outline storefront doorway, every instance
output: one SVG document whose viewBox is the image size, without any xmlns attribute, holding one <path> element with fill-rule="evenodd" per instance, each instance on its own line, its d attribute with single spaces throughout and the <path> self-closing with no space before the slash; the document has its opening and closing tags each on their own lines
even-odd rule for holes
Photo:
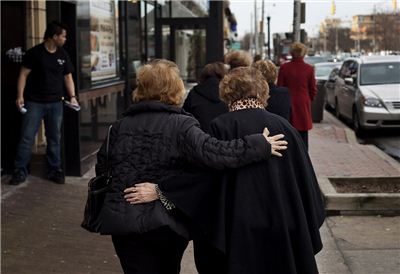
<svg viewBox="0 0 400 274">
<path fill-rule="evenodd" d="M 180 70 L 182 79 L 188 83 L 197 81 L 199 75 L 202 68 L 208 63 L 223 60 L 223 1 L 192 1 L 180 2 L 166 1 L 164 5 L 159 6 L 156 12 L 155 29 L 155 47 L 156 58 L 163 58 L 175 61 Z"/>
<path fill-rule="evenodd" d="M 189 28 L 184 25 L 162 25 L 162 58 L 168 59 L 174 61 L 179 67 L 182 79 L 187 82 L 194 82 L 197 80 L 201 70 L 206 63 L 206 32 L 205 28 Z"/>
<path fill-rule="evenodd" d="M 22 54 L 26 51 L 25 36 L 25 1 L 1 1 L 1 22 L 2 26 L 1 39 L 2 58 L 1 59 L 1 127 L 2 131 L 1 140 L 1 174 L 9 174 L 13 172 L 13 167 L 15 156 L 16 147 L 20 138 L 20 130 L 22 114 L 18 112 L 15 103 L 17 95 L 17 81 L 22 61 Z"/>
</svg>

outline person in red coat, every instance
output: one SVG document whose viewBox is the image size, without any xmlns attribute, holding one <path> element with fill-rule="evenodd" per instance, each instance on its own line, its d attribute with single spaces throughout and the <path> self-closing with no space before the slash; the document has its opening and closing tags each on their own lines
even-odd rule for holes
<svg viewBox="0 0 400 274">
<path fill-rule="evenodd" d="M 314 72 L 314 68 L 310 65 L 305 63 L 303 59 L 307 51 L 306 45 L 296 42 L 291 45 L 291 51 L 292 59 L 290 62 L 283 64 L 280 68 L 278 76 L 278 86 L 286 87 L 290 90 L 291 100 L 291 109 L 290 122 L 294 128 L 298 131 L 302 138 L 308 150 L 308 132 L 312 127 L 311 103 L 316 95 L 317 91 Z"/>
</svg>

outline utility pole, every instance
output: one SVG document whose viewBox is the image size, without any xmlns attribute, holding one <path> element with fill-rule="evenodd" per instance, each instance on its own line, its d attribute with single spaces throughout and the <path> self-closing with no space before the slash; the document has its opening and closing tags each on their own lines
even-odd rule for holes
<svg viewBox="0 0 400 274">
<path fill-rule="evenodd" d="M 258 54 L 259 50 L 258 47 L 259 47 L 258 30 L 258 26 L 257 9 L 257 0 L 254 0 L 254 37 L 255 53 L 254 55 Z"/>
<path fill-rule="evenodd" d="M 268 35 L 267 33 L 268 37 L 268 45 L 267 43 L 268 49 L 268 59 L 271 60 L 271 42 L 270 27 L 270 21 L 271 17 L 269 16 L 267 16 L 267 23 L 268 29 L 267 31 Z"/>
<path fill-rule="evenodd" d="M 254 49 L 255 49 L 254 42 L 254 38 L 253 21 L 253 13 L 250 13 L 250 51 L 251 55 Z"/>
<path fill-rule="evenodd" d="M 339 20 L 335 21 L 335 53 L 337 54 L 339 50 L 338 39 L 338 21 Z M 334 18 L 333 20 L 335 20 Z"/>
<path fill-rule="evenodd" d="M 377 18 L 376 4 L 374 4 L 373 13 L 373 49 L 372 49 L 375 54 L 376 51 L 376 16 Z"/>
<path fill-rule="evenodd" d="M 294 42 L 300 42 L 300 35 L 301 9 L 301 0 L 294 0 L 294 7 L 293 26 L 293 38 Z"/>
<path fill-rule="evenodd" d="M 264 9 L 265 5 L 264 0 L 262 0 L 262 12 L 260 26 L 260 40 L 259 42 L 261 54 L 261 55 L 263 59 L 265 55 L 264 52 L 265 39 L 264 24 Z"/>
</svg>

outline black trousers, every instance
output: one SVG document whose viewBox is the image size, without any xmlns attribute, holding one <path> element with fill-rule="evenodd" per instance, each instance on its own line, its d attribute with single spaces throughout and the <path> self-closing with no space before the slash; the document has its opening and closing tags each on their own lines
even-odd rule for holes
<svg viewBox="0 0 400 274">
<path fill-rule="evenodd" d="M 304 144 L 305 144 L 307 150 L 308 152 L 308 131 L 300 131 L 298 130 L 299 133 L 302 139 Z"/>
<path fill-rule="evenodd" d="M 210 244 L 209 244 L 207 240 L 200 239 L 198 240 L 193 240 L 194 257 L 195 261 L 196 268 L 199 274 L 222 274 L 226 273 L 226 263 L 225 254 L 221 251 L 217 249 Z"/>
<path fill-rule="evenodd" d="M 188 244 L 188 241 L 168 228 L 164 228 L 141 234 L 121 236 L 113 235 L 112 240 L 117 254 L 120 260 L 121 265 L 125 274 L 178 274 L 180 271 L 180 265 L 183 254 Z"/>
</svg>

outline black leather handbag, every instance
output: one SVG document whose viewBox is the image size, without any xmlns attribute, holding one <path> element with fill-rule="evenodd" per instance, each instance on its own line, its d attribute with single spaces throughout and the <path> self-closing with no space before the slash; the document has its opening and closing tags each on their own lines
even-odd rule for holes
<svg viewBox="0 0 400 274">
<path fill-rule="evenodd" d="M 88 186 L 88 194 L 84 212 L 84 218 L 81 227 L 89 231 L 98 233 L 100 228 L 101 224 L 100 212 L 103 206 L 106 194 L 109 191 L 111 179 L 112 177 L 110 173 L 109 163 L 109 150 L 110 134 L 112 126 L 110 126 L 108 130 L 107 140 L 106 147 L 106 172 L 98 176 L 94 177 L 89 181 Z"/>
</svg>

